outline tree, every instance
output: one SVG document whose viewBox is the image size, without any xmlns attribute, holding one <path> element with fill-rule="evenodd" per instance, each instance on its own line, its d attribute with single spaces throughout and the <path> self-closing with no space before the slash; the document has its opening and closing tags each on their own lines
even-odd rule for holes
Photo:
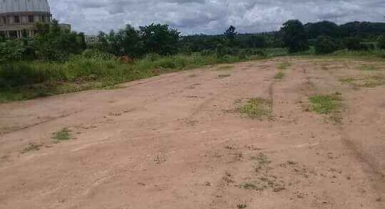
<svg viewBox="0 0 385 209">
<path fill-rule="evenodd" d="M 143 49 L 143 43 L 141 40 L 139 33 L 135 28 L 130 25 L 126 25 L 125 29 L 120 31 L 119 33 L 122 36 L 121 43 L 123 50 L 122 50 L 125 56 L 126 55 L 132 57 L 138 57 L 142 56 L 143 52 L 142 47 Z"/>
<path fill-rule="evenodd" d="M 235 38 L 237 34 L 236 29 L 235 27 L 231 25 L 225 32 L 224 34 L 226 37 L 228 41 L 230 46 L 234 46 L 235 44 Z"/>
<path fill-rule="evenodd" d="M 37 23 L 37 33 L 33 42 L 32 48 L 33 47 L 37 56 L 41 59 L 46 60 L 58 60 L 63 61 L 67 59 L 70 54 L 80 54 L 85 48 L 84 39 L 84 35 L 80 35 L 75 32 L 70 32 L 69 30 L 65 30 L 61 29 L 57 21 L 53 20 L 51 24 Z"/>
<path fill-rule="evenodd" d="M 146 53 L 155 53 L 161 55 L 169 55 L 176 54 L 178 51 L 179 31 L 172 29 L 170 29 L 168 25 L 152 24 L 148 26 L 140 27 L 139 33 L 141 37 L 143 44 L 143 48 Z"/>
<path fill-rule="evenodd" d="M 266 45 L 266 40 L 263 36 L 259 35 L 253 35 L 249 37 L 248 43 L 249 47 L 256 48 L 264 48 Z"/>
<path fill-rule="evenodd" d="M 344 43 L 345 47 L 349 50 L 355 51 L 364 50 L 366 49 L 365 45 L 361 44 L 362 43 L 362 39 L 361 39 L 357 37 L 349 37 L 344 39 Z"/>
<path fill-rule="evenodd" d="M 281 31 L 283 35 L 283 41 L 285 46 L 289 48 L 289 53 L 293 53 L 298 52 L 305 51 L 309 49 L 309 46 L 306 32 L 305 31 L 303 24 L 298 20 L 290 20 L 285 23 L 284 23 L 282 29 L 281 27 Z"/>
<path fill-rule="evenodd" d="M 337 50 L 338 50 L 338 44 L 331 38 L 327 36 L 322 36 L 318 37 L 315 43 L 315 53 L 318 54 L 326 54 L 331 53 Z"/>
<path fill-rule="evenodd" d="M 304 26 L 309 38 L 311 39 L 315 39 L 319 37 L 320 36 L 328 36 L 333 38 L 337 38 L 340 37 L 341 34 L 340 29 L 338 25 L 332 22 L 326 21 L 321 21 L 323 22 L 309 23 Z"/>
<path fill-rule="evenodd" d="M 384 49 L 385 49 L 385 35 L 383 35 L 379 37 L 377 41 L 378 42 L 377 46 L 379 47 L 377 48 Z"/>
</svg>

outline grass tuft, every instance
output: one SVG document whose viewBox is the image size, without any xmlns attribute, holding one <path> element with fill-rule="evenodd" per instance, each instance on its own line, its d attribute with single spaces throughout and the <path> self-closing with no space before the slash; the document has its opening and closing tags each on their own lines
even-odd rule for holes
<svg viewBox="0 0 385 209">
<path fill-rule="evenodd" d="M 228 74 L 222 74 L 218 75 L 218 78 L 222 79 L 223 78 L 229 77 L 232 75 Z"/>
<path fill-rule="evenodd" d="M 66 141 L 70 140 L 71 136 L 71 132 L 68 128 L 64 128 L 59 131 L 53 134 L 53 139 L 54 139 L 57 141 L 55 142 Z"/>
<path fill-rule="evenodd" d="M 341 81 L 340 82 L 344 84 L 353 84 L 355 80 L 354 78 L 343 78 L 339 80 Z"/>
<path fill-rule="evenodd" d="M 238 209 L 242 209 L 247 208 L 247 205 L 245 204 L 238 204 L 237 207 Z"/>
<path fill-rule="evenodd" d="M 231 65 L 227 65 L 223 66 L 218 67 L 217 71 L 218 70 L 232 70 L 233 68 L 233 66 Z"/>
<path fill-rule="evenodd" d="M 251 118 L 254 119 L 259 119 L 261 120 L 265 117 L 269 117 L 267 118 L 271 119 L 273 114 L 272 111 L 272 102 L 268 100 L 260 98 L 255 98 L 248 100 L 246 104 L 239 108 L 239 112 L 242 114 L 246 115 Z"/>
<path fill-rule="evenodd" d="M 312 110 L 320 114 L 329 114 L 333 112 L 338 110 L 341 106 L 341 103 L 342 99 L 340 95 L 341 94 L 334 94 L 330 95 L 316 95 L 309 98 L 311 109 Z"/>
</svg>

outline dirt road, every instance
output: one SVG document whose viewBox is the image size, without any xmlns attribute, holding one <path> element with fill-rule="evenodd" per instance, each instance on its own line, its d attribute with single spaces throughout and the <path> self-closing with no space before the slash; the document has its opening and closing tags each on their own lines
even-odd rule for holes
<svg viewBox="0 0 385 209">
<path fill-rule="evenodd" d="M 123 85 L 118 89 L 101 91 L 89 91 L 23 102 L 0 104 L 0 209 L 11 209 L 181 209 L 234 209 L 241 208 L 264 209 L 354 209 L 358 208 L 375 209 L 385 209 L 385 86 L 359 87 L 341 82 L 349 77 L 360 78 L 385 72 L 385 64 L 377 62 L 346 60 L 330 60 L 295 58 L 280 58 L 221 66 L 213 66 L 202 69 L 164 75 Z M 342 121 L 335 123 L 326 116 L 308 111 L 308 96 L 316 94 L 327 94 L 338 92 L 342 94 L 343 102 Z M 273 120 L 253 120 L 241 115 L 235 110 L 238 102 L 248 98 L 264 98 L 273 101 Z M 70 129 L 70 140 L 56 143 L 52 136 L 64 128 Z M 282 80 L 274 79 L 280 63 L 291 63 L 284 71 L 286 75 Z M 375 65 L 378 69 L 374 71 L 365 71 L 359 68 L 365 65 Z"/>
</svg>

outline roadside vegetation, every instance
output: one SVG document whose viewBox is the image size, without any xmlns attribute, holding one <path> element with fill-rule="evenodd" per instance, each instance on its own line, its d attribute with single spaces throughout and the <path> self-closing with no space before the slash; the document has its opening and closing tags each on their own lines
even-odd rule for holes
<svg viewBox="0 0 385 209">
<path fill-rule="evenodd" d="M 377 23 L 361 23 L 357 22 L 340 25 L 325 21 L 323 22 L 303 24 L 297 20 L 290 20 L 283 25 L 280 31 L 256 34 L 239 34 L 234 26 L 230 26 L 222 35 L 201 35 L 181 36 L 177 30 L 171 28 L 167 25 L 153 24 L 137 28 L 128 25 L 123 29 L 106 33 L 101 32 L 98 36 L 99 42 L 93 45 L 86 45 L 83 33 L 72 32 L 60 29 L 56 20 L 51 25 L 43 24 L 37 24 L 37 36 L 33 39 L 25 38 L 13 40 L 0 37 L 0 102 L 5 102 L 29 99 L 91 89 L 109 89 L 123 82 L 146 78 L 164 73 L 186 70 L 208 65 L 228 63 L 282 56 L 326 55 L 336 57 L 377 57 L 381 59 L 385 58 L 385 24 Z M 282 79 L 285 75 L 284 70 L 290 66 L 290 62 L 283 62 L 278 67 L 280 71 L 275 78 Z M 224 65 L 217 70 L 228 70 L 233 67 Z M 361 70 L 376 70 L 371 66 L 363 66 Z"/>
</svg>

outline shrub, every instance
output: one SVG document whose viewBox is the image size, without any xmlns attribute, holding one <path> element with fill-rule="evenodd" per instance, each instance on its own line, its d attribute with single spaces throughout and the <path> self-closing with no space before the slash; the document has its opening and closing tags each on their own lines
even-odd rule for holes
<svg viewBox="0 0 385 209">
<path fill-rule="evenodd" d="M 338 45 L 332 38 L 325 36 L 321 36 L 319 37 L 318 37 L 314 45 L 315 47 L 315 53 L 318 54 L 328 54 L 338 50 Z"/>
</svg>

